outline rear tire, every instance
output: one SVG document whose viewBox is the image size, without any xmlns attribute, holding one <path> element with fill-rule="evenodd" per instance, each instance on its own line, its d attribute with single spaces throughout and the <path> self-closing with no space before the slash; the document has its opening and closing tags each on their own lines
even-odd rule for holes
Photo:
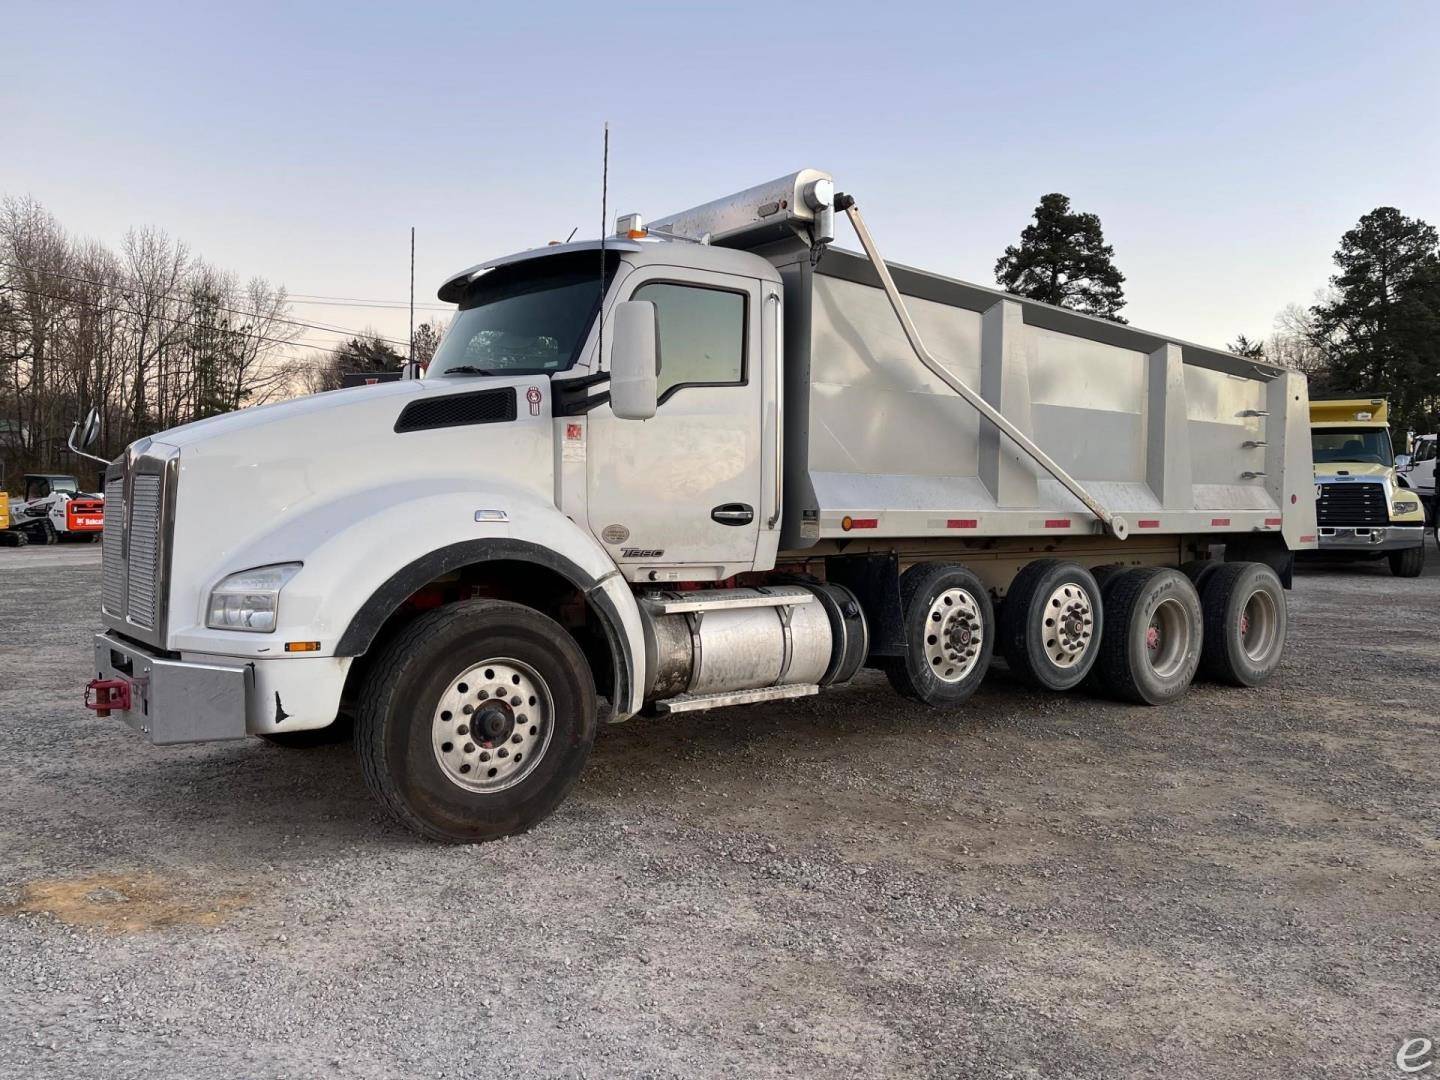
<svg viewBox="0 0 1440 1080">
<path fill-rule="evenodd" d="M 0 546 L 11 547 L 24 547 L 28 542 L 28 538 L 23 531 L 16 529 L 8 529 L 0 532 Z"/>
<path fill-rule="evenodd" d="M 1265 564 L 1240 562 L 1221 565 L 1208 579 L 1202 593 L 1204 631 L 1201 670 L 1206 677 L 1230 685 L 1252 687 L 1260 685 L 1272 675 L 1282 659 L 1288 630 L 1288 612 L 1282 584 L 1273 570 Z"/>
<path fill-rule="evenodd" d="M 1180 697 L 1188 689 L 1200 661 L 1203 629 L 1200 599 L 1188 577 L 1173 568 L 1140 567 L 1112 579 L 1106 591 L 1106 621 L 1096 666 L 1102 686 L 1115 697 L 1140 704 L 1159 705 Z"/>
<path fill-rule="evenodd" d="M 593 744 L 598 717 L 593 676 L 577 643 L 560 624 L 533 609 L 502 601 L 474 600 L 448 605 L 417 617 L 381 651 L 363 682 L 354 739 L 367 786 L 394 818 L 426 838 L 449 843 L 483 842 L 522 832 L 546 817 L 574 787 Z"/>
<path fill-rule="evenodd" d="M 883 669 L 896 692 L 930 707 L 951 707 L 961 704 L 975 692 L 990 667 L 995 637 L 994 613 L 988 592 L 974 572 L 957 564 L 930 563 L 913 565 L 899 580 L 902 618 L 907 647 L 906 656 L 889 658 Z"/>
<path fill-rule="evenodd" d="M 1001 608 L 999 618 L 999 645 L 1010 669 L 1018 678 L 1044 690 L 1068 690 L 1082 682 L 1098 655 L 1104 620 L 1100 586 L 1089 571 L 1075 563 L 1044 559 L 1028 563 L 1014 579 Z"/>
<path fill-rule="evenodd" d="M 1219 560 L 1204 559 L 1187 561 L 1179 567 L 1180 572 L 1186 575 L 1194 585 L 1198 593 L 1203 594 L 1206 581 L 1220 567 L 1225 564 Z"/>
<path fill-rule="evenodd" d="M 1415 547 L 1388 553 L 1389 568 L 1394 576 L 1405 578 L 1412 578 L 1419 577 L 1423 571 L 1425 559 L 1425 553 L 1422 533 L 1422 543 Z"/>
</svg>

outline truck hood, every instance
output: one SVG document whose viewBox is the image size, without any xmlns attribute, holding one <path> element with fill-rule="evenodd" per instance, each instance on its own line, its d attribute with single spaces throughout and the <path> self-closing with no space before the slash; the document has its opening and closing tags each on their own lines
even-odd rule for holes
<svg viewBox="0 0 1440 1080">
<path fill-rule="evenodd" d="M 1339 474 L 1344 473 L 1353 479 L 1376 480 L 1391 480 L 1395 472 L 1392 467 L 1368 463 L 1327 462 L 1314 465 L 1316 480 L 1344 479 Z"/>
<path fill-rule="evenodd" d="M 529 375 L 509 378 L 460 377 L 392 383 L 337 391 L 221 416 L 159 434 L 152 443 L 178 449 L 172 559 L 171 629 L 203 621 L 203 597 L 219 578 L 249 567 L 304 559 L 328 539 L 361 520 L 373 521 L 381 537 L 425 525 L 412 519 L 411 506 L 442 493 L 474 493 L 473 509 L 491 506 L 497 489 L 548 504 L 554 501 L 554 450 L 548 379 Z M 498 390 L 514 393 L 515 409 L 484 411 L 444 401 Z M 417 425 L 413 408 L 429 404 Z"/>
<path fill-rule="evenodd" d="M 391 382 L 327 392 L 222 414 L 168 430 L 154 436 L 155 441 L 181 448 L 259 428 L 301 422 L 302 418 L 324 414 L 323 424 L 343 414 L 368 415 L 393 407 L 397 415 L 405 403 L 430 389 L 438 389 L 439 379 L 433 388 L 423 380 Z M 463 380 L 490 384 L 501 380 Z M 447 389 L 454 392 L 456 380 Z"/>
</svg>

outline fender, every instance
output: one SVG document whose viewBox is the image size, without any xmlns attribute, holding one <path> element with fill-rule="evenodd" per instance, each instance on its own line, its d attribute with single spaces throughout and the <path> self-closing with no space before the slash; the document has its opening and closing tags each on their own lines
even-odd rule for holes
<svg viewBox="0 0 1440 1080">
<path fill-rule="evenodd" d="M 633 609 L 636 603 L 615 569 L 597 579 L 569 559 L 544 546 L 515 538 L 491 537 L 450 544 L 419 557 L 395 573 L 360 606 L 334 649 L 337 656 L 358 656 L 366 651 L 385 622 L 412 593 L 437 577 L 466 566 L 500 560 L 524 561 L 555 571 L 580 590 L 599 618 L 615 661 L 614 670 L 615 700 L 611 720 L 619 720 L 635 713 L 640 706 L 638 691 L 643 673 L 636 670 L 637 652 L 627 631 L 625 616 L 607 584 L 615 584 Z"/>
</svg>

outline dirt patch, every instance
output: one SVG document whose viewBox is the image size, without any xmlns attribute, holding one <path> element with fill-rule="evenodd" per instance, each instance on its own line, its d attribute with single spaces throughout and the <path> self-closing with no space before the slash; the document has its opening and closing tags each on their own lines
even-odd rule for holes
<svg viewBox="0 0 1440 1080">
<path fill-rule="evenodd" d="M 118 934 L 133 934 L 174 927 L 215 927 L 249 903 L 250 894 L 238 891 L 217 892 L 212 889 L 198 889 L 189 884 L 148 874 L 102 874 L 76 878 L 37 879 L 20 886 L 18 901 L 0 906 L 0 915 L 46 915 L 72 926 L 92 928 Z"/>
</svg>

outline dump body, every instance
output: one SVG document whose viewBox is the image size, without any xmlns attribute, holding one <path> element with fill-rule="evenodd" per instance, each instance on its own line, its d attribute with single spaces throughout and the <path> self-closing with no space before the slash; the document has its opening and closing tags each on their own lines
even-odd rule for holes
<svg viewBox="0 0 1440 1080">
<path fill-rule="evenodd" d="M 1185 534 L 1278 533 L 1292 550 L 1315 544 L 1305 378 L 1295 372 L 894 264 L 892 273 L 929 351 L 1027 434 L 1108 509 L 1126 516 L 1134 533 Z M 865 257 L 832 248 L 812 268 L 808 254 L 780 266 L 786 285 L 786 529 L 781 546 L 792 548 L 862 532 L 878 537 L 1085 535 L 1100 531 L 1096 517 L 919 362 Z"/>
</svg>

